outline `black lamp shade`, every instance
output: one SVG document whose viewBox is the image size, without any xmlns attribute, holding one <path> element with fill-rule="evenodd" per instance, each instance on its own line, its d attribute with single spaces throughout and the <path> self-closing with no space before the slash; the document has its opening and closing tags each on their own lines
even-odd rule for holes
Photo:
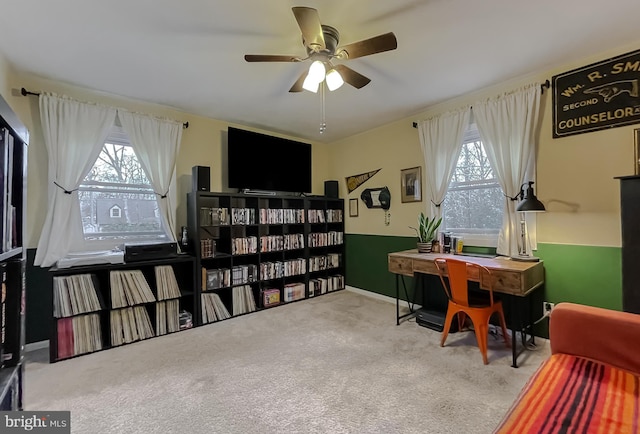
<svg viewBox="0 0 640 434">
<path fill-rule="evenodd" d="M 533 191 L 532 186 L 533 182 L 529 182 L 523 201 L 518 204 L 515 211 L 522 212 L 542 212 L 546 210 L 544 205 L 538 200 Z"/>
</svg>

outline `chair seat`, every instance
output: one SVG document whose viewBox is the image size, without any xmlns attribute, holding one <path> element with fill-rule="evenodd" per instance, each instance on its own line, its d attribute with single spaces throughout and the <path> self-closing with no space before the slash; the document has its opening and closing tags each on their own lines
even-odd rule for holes
<svg viewBox="0 0 640 434">
<path fill-rule="evenodd" d="M 481 308 L 485 308 L 491 306 L 491 302 L 488 293 L 486 294 L 469 294 L 468 301 L 468 306 L 462 303 L 459 303 L 455 301 L 451 301 L 462 307 L 467 307 L 480 309 Z M 501 301 L 494 299 L 494 305 L 501 304 Z"/>
<path fill-rule="evenodd" d="M 476 297 L 470 297 L 469 300 L 469 307 L 474 308 L 486 308 L 491 306 L 489 298 L 487 296 L 486 298 L 482 297 L 474 298 Z M 498 300 L 494 300 L 494 306 L 502 303 Z"/>
</svg>

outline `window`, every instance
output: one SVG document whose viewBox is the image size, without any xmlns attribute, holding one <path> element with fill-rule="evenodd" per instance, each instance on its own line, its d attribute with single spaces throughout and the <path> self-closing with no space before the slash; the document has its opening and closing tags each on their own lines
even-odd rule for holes
<svg viewBox="0 0 640 434">
<path fill-rule="evenodd" d="M 488 159 L 477 129 L 474 123 L 465 134 L 461 151 L 443 205 L 443 229 L 463 237 L 466 245 L 493 247 L 497 246 L 497 236 L 501 227 L 504 210 L 504 195 Z"/>
<path fill-rule="evenodd" d="M 121 209 L 119 206 L 115 205 L 110 209 L 110 217 L 113 218 L 121 218 Z"/>
<path fill-rule="evenodd" d="M 162 226 L 156 195 L 140 164 L 127 136 L 121 128 L 114 126 L 106 140 L 102 150 L 92 168 L 79 187 L 80 207 L 85 241 L 91 246 L 110 248 L 125 242 L 161 241 L 167 238 Z"/>
</svg>

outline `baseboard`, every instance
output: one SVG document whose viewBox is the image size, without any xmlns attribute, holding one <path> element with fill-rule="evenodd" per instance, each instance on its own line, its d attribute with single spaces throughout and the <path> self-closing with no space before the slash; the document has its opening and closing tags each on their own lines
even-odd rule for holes
<svg viewBox="0 0 640 434">
<path fill-rule="evenodd" d="M 25 345 L 25 352 L 30 352 L 38 350 L 49 347 L 49 340 L 45 340 L 43 341 L 42 341 L 31 343 Z"/>
<path fill-rule="evenodd" d="M 346 285 L 345 289 L 368 297 L 387 302 L 395 304 L 397 298 L 388 296 L 374 292 L 358 288 Z M 401 306 L 406 306 L 406 302 L 404 300 L 400 300 Z M 422 308 L 421 305 L 414 305 L 414 310 Z"/>
<path fill-rule="evenodd" d="M 346 285 L 345 289 L 359 294 L 380 300 L 396 304 L 396 299 L 392 297 L 366 290 Z"/>
</svg>

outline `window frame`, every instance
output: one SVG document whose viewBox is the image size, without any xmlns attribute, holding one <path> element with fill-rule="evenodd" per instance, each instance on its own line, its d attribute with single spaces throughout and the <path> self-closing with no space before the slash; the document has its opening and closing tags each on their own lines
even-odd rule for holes
<svg viewBox="0 0 640 434">
<path fill-rule="evenodd" d="M 161 215 L 158 216 L 160 226 L 159 230 L 150 232 L 146 231 L 138 231 L 106 233 L 106 239 L 91 239 L 100 233 L 85 233 L 83 223 L 82 227 L 82 236 L 84 240 L 84 250 L 91 251 L 101 249 L 112 249 L 126 243 L 138 243 L 145 242 L 149 243 L 160 242 L 164 242 L 170 239 Z M 99 181 L 87 181 L 83 180 L 78 188 L 78 193 L 92 193 L 96 192 L 105 193 L 125 193 L 124 189 L 130 189 L 129 193 L 135 193 L 143 195 L 148 194 L 155 194 L 153 187 L 150 183 L 146 184 L 123 183 Z M 131 148 L 138 159 L 137 155 L 129 138 L 122 128 L 123 127 L 114 124 L 106 137 L 104 141 L 103 148 L 107 143 L 122 146 L 126 146 Z M 80 197 L 78 197 L 80 212 L 80 217 L 82 220 L 82 209 Z M 155 204 L 157 209 L 159 208 L 158 198 L 156 194 Z M 114 218 L 111 214 L 112 209 L 110 207 L 108 216 Z M 122 217 L 122 209 L 117 205 L 113 205 L 119 207 Z"/>
<path fill-rule="evenodd" d="M 471 228 L 462 228 L 459 230 L 450 229 L 446 228 L 446 214 L 443 208 L 443 226 L 447 232 L 450 232 L 456 236 L 462 237 L 466 246 L 497 248 L 499 235 L 502 225 L 494 232 L 494 230 L 489 231 L 480 229 L 475 230 Z M 487 185 L 491 187 L 496 187 L 504 194 L 495 176 L 492 182 L 487 182 L 487 180 L 470 181 L 462 183 L 462 185 L 452 187 L 453 181 L 450 180 L 445 198 L 444 206 L 450 191 L 471 190 L 477 190 L 473 186 L 483 185 Z M 463 136 L 462 142 L 460 146 L 460 152 L 456 160 L 456 167 L 463 147 L 469 143 L 476 142 L 480 142 L 484 153 L 486 154 L 486 150 L 478 129 L 476 124 L 472 123 L 468 127 Z M 503 205 L 502 217 L 504 218 L 504 207 Z M 452 179 L 454 175 L 452 172 Z"/>
</svg>

